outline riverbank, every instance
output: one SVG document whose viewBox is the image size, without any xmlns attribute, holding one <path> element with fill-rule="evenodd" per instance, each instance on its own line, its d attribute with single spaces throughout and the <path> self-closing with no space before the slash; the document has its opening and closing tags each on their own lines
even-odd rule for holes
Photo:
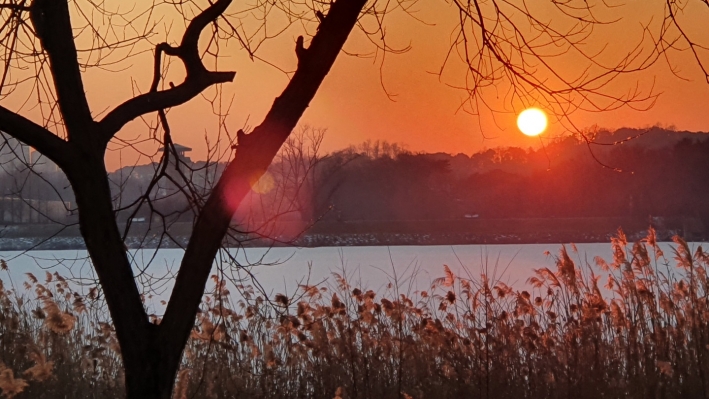
<svg viewBox="0 0 709 399">
<path fill-rule="evenodd" d="M 233 233 L 227 242 L 227 246 L 260 247 L 284 246 L 307 247 L 348 246 L 450 245 L 487 244 L 527 244 L 568 242 L 581 243 L 606 243 L 619 228 L 623 229 L 632 241 L 644 237 L 650 224 L 642 220 L 626 218 L 562 218 L 556 219 L 484 219 L 437 221 L 392 221 L 320 222 L 308 227 L 301 223 L 291 222 L 275 225 L 256 233 Z M 35 250 L 69 250 L 86 248 L 77 226 L 62 226 L 43 224 L 25 224 L 0 226 L 0 251 Z M 173 223 L 169 229 L 169 240 L 155 224 L 143 223 L 134 223 L 126 240 L 127 248 L 177 248 L 186 246 L 191 233 L 191 223 Z M 693 219 L 661 219 L 655 226 L 659 239 L 668 240 L 677 233 L 689 240 L 706 241 L 708 237 L 700 220 Z"/>
</svg>

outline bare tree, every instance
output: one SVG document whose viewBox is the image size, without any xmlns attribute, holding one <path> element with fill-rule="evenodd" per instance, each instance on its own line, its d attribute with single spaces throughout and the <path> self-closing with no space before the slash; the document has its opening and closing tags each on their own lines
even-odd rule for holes
<svg viewBox="0 0 709 399">
<path fill-rule="evenodd" d="M 283 191 L 282 197 L 293 204 L 288 206 L 300 214 L 300 219 L 309 224 L 313 223 L 315 219 L 321 216 L 318 212 L 317 200 L 313 197 L 317 192 L 317 187 L 320 176 L 318 167 L 327 157 L 319 155 L 321 146 L 327 130 L 304 125 L 293 133 L 284 144 L 274 164 L 276 174 Z"/>
<path fill-rule="evenodd" d="M 262 241 L 268 241 L 281 244 L 290 244 L 299 237 L 320 218 L 327 212 L 316 197 L 320 191 L 320 183 L 334 171 L 322 167 L 330 157 L 321 153 L 321 147 L 326 132 L 325 128 L 314 128 L 308 125 L 304 125 L 295 129 L 283 145 L 267 171 L 253 187 L 252 191 L 241 205 L 235 217 L 235 223 L 240 229 L 233 232 L 252 236 Z"/>
<path fill-rule="evenodd" d="M 63 170 L 76 197 L 80 229 L 107 303 L 121 349 L 128 398 L 169 398 L 185 347 L 215 258 L 230 227 L 233 213 L 273 160 L 310 103 L 355 26 L 372 42 L 382 63 L 386 55 L 397 51 L 386 40 L 385 17 L 396 10 L 413 15 L 415 1 L 339 0 L 332 2 L 283 0 L 235 5 L 231 0 L 166 2 L 156 1 L 133 13 L 111 9 L 103 2 L 51 0 L 1 0 L 0 5 L 3 73 L 0 79 L 0 130 L 40 152 Z M 220 71 L 218 60 L 226 40 L 238 43 L 253 59 L 264 41 L 298 24 L 311 28 L 312 37 L 307 48 L 303 35 L 296 40 L 297 68 L 261 123 L 248 134 L 239 130 L 227 168 L 205 190 L 185 189 L 196 217 L 162 322 L 154 324 L 147 315 L 125 246 L 126 233 L 122 234 L 115 218 L 123 206 L 114 201 L 104 159 L 110 143 L 127 144 L 116 135 L 131 121 L 157 115 L 158 125 L 152 126 L 153 138 L 166 148 L 156 176 L 190 181 L 189 173 L 180 172 L 180 162 L 169 160 L 176 156 L 168 122 L 168 110 L 192 100 L 219 85 L 233 81 L 236 72 Z M 653 95 L 634 91 L 619 96 L 605 90 L 618 76 L 647 68 L 661 55 L 656 46 L 646 53 L 641 44 L 612 64 L 603 64 L 584 47 L 596 25 L 606 23 L 594 17 L 593 8 L 604 6 L 583 0 L 555 1 L 544 5 L 557 9 L 563 20 L 548 23 L 523 1 L 502 0 L 461 2 L 452 0 L 459 22 L 453 33 L 448 57 L 444 60 L 441 74 L 455 56 L 466 65 L 467 75 L 462 89 L 468 92 L 473 114 L 486 105 L 485 92 L 506 90 L 511 101 L 524 104 L 541 103 L 562 119 L 578 109 L 608 110 L 631 103 L 653 100 Z M 141 55 L 148 43 L 153 53 L 152 82 L 147 90 L 125 101 L 103 112 L 92 111 L 84 89 L 85 73 L 96 68 L 113 68 L 120 60 Z M 178 44 L 154 41 L 161 18 L 155 14 L 166 7 L 184 19 L 185 27 Z M 574 78 L 562 75 L 551 61 L 568 52 L 583 60 Z M 176 85 L 170 81 L 172 60 L 184 69 L 184 80 Z M 284 21 L 284 27 L 273 33 L 267 22 L 271 17 Z M 255 13 L 255 28 L 248 30 L 242 20 Z M 24 101 L 16 101 L 13 93 L 25 91 Z M 138 201 L 148 201 L 153 184 Z M 177 174 L 165 170 L 173 166 Z"/>
<path fill-rule="evenodd" d="M 202 31 L 222 20 L 231 0 L 217 0 L 191 19 L 178 46 L 162 43 L 156 45 L 153 81 L 149 91 L 125 101 L 97 120 L 92 113 L 85 95 L 68 2 L 48 0 L 21 1 L 0 4 L 5 17 L 4 48 L 7 53 L 5 74 L 23 57 L 39 57 L 34 62 L 37 74 L 50 73 L 54 95 L 50 101 L 56 101 L 57 119 L 48 118 L 42 126 L 4 107 L 0 108 L 0 129 L 36 149 L 56 163 L 67 175 L 76 197 L 81 231 L 105 296 L 120 344 L 126 375 L 127 396 L 131 398 L 169 398 L 185 344 L 189 336 L 215 256 L 226 233 L 235 208 L 250 189 L 250 183 L 262 175 L 308 105 L 335 60 L 365 5 L 364 0 L 340 0 L 329 5 L 326 16 L 319 11 L 319 29 L 306 49 L 302 35 L 297 41 L 298 69 L 261 124 L 249 134 L 240 134 L 234 157 L 211 192 L 194 224 L 192 238 L 187 246 L 171 297 L 160 325 L 151 324 L 141 299 L 115 218 L 104 156 L 108 144 L 117 132 L 130 121 L 148 113 L 159 112 L 164 116 L 164 110 L 185 103 L 212 85 L 233 81 L 235 72 L 209 71 L 203 63 L 198 44 Z M 183 83 L 159 91 L 163 56 L 177 57 L 187 71 Z M 35 54 L 17 47 L 16 40 L 29 38 Z M 54 123 L 62 125 L 60 132 L 50 130 Z"/>
</svg>

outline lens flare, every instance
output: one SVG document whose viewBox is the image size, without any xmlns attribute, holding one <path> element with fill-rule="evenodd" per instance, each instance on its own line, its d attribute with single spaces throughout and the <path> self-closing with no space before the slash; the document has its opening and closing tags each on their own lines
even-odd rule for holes
<svg viewBox="0 0 709 399">
<path fill-rule="evenodd" d="M 267 171 L 257 180 L 251 182 L 251 187 L 254 192 L 258 194 L 266 194 L 272 190 L 275 186 L 275 180 L 272 174 Z"/>
</svg>

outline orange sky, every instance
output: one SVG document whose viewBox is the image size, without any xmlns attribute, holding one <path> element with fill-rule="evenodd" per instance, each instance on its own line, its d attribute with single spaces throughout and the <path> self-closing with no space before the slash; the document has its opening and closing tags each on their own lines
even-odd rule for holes
<svg viewBox="0 0 709 399">
<path fill-rule="evenodd" d="M 370 59 L 341 55 L 301 121 L 328 130 L 323 149 L 330 151 L 371 139 L 403 143 L 412 151 L 464 153 L 471 154 L 486 147 L 505 146 L 537 146 L 540 139 L 527 137 L 516 131 L 514 112 L 472 116 L 459 109 L 466 94 L 446 84 L 459 84 L 464 76 L 455 68 L 449 70 L 440 81 L 434 73 L 441 67 L 458 12 L 441 0 L 421 0 L 415 8 L 426 24 L 400 14 L 393 14 L 387 25 L 389 44 L 401 47 L 411 44 L 411 51 L 400 55 L 388 55 L 382 70 L 383 82 L 387 90 L 395 95 L 395 101 L 389 100 L 380 83 L 379 64 Z M 648 111 L 640 112 L 626 108 L 618 111 L 591 114 L 577 113 L 572 117 L 577 126 L 584 127 L 596 124 L 602 127 L 643 127 L 656 124 L 673 125 L 682 130 L 709 131 L 709 86 L 688 53 L 675 53 L 671 59 L 686 80 L 672 76 L 666 63 L 661 62 L 645 72 L 633 75 L 615 83 L 613 89 L 623 91 L 638 84 L 647 90 L 654 84 L 654 92 L 662 92 L 655 106 Z M 233 95 L 233 104 L 226 122 L 232 133 L 246 124 L 252 128 L 260 122 L 274 99 L 287 83 L 287 75 L 262 62 L 249 60 L 234 42 L 230 47 L 222 48 L 221 70 L 237 70 L 236 81 L 223 87 L 223 97 L 227 103 Z M 123 72 L 92 70 L 85 74 L 85 86 L 94 114 L 99 114 L 132 95 L 132 84 L 144 91 L 150 84 L 152 55 L 148 52 L 131 59 Z M 624 6 L 611 12 L 624 18 L 618 25 L 600 29 L 593 37 L 599 46 L 610 43 L 605 55 L 616 56 L 626 50 L 641 37 L 640 24 L 661 18 L 662 1 L 628 0 Z M 218 124 L 207 101 L 197 99 L 171 111 L 169 115 L 175 141 L 194 148 L 192 159 L 204 158 L 206 153 L 205 134 L 214 137 Z M 265 45 L 259 55 L 286 70 L 293 70 L 297 61 L 293 50 L 295 39 L 302 31 L 298 25 Z M 705 44 L 709 43 L 709 31 L 703 29 L 709 22 L 709 8 L 696 1 L 685 12 L 690 31 Z M 108 152 L 107 161 L 110 169 L 135 162 L 135 154 Z M 355 33 L 345 47 L 349 51 L 371 51 L 360 33 Z M 119 135 L 123 138 L 134 138 L 145 135 L 145 130 L 139 121 L 128 125 Z M 570 73 L 579 69 L 572 61 L 559 60 L 559 68 Z M 564 133 L 564 128 L 552 121 L 547 136 Z M 511 110 L 510 104 L 490 98 L 501 109 Z M 172 36 L 182 33 L 182 27 L 175 25 Z"/>
</svg>

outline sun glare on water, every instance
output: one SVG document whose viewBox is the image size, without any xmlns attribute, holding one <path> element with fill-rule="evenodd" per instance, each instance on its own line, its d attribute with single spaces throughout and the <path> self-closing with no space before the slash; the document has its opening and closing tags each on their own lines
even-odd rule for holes
<svg viewBox="0 0 709 399">
<path fill-rule="evenodd" d="M 545 113 L 541 110 L 537 108 L 528 108 L 519 114 L 517 121 L 518 127 L 522 133 L 528 136 L 536 136 L 544 132 L 547 127 L 547 118 Z"/>
</svg>

